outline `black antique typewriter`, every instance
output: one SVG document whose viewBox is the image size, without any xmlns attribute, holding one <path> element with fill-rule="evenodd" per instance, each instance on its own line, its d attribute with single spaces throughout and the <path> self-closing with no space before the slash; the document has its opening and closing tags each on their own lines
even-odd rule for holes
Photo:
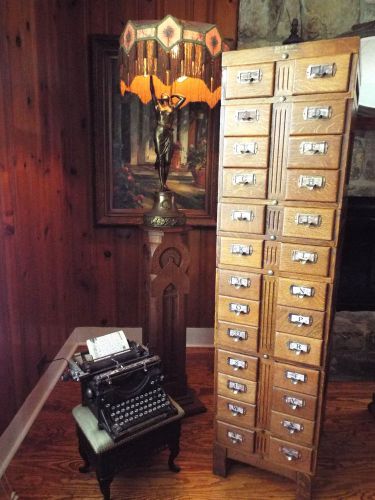
<svg viewBox="0 0 375 500">
<path fill-rule="evenodd" d="M 129 350 L 95 360 L 86 352 L 76 353 L 69 363 L 70 376 L 81 383 L 82 404 L 88 406 L 97 418 L 99 428 L 106 430 L 115 442 L 143 429 L 177 413 L 177 411 L 162 386 L 163 377 L 161 362 L 159 356 L 151 354 L 146 347 L 129 341 Z"/>
</svg>

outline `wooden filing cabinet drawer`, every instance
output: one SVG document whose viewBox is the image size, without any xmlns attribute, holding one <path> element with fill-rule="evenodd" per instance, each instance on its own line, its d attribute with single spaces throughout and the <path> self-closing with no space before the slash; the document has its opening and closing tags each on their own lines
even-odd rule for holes
<svg viewBox="0 0 375 500">
<path fill-rule="evenodd" d="M 283 229 L 282 232 L 283 236 L 296 237 L 310 239 L 332 240 L 334 235 L 334 226 L 335 210 L 333 209 L 313 207 L 284 207 Z"/>
<path fill-rule="evenodd" d="M 282 306 L 278 305 L 276 309 L 276 330 L 285 333 L 291 333 L 295 335 L 305 336 L 311 338 L 322 339 L 323 337 L 324 323 L 325 313 L 321 311 L 317 311 L 305 309 L 301 309 L 290 306 Z"/>
<path fill-rule="evenodd" d="M 317 136 L 293 136 L 289 138 L 287 168 L 325 169 L 338 169 L 339 165 L 342 139 L 340 135 L 321 135 Z"/>
<path fill-rule="evenodd" d="M 246 351 L 244 352 L 252 351 L 256 352 L 258 344 L 258 329 L 254 327 L 244 326 L 240 326 L 236 324 L 218 321 L 216 332 L 216 345 L 223 348 L 234 349 L 237 351 Z"/>
<path fill-rule="evenodd" d="M 278 439 L 270 436 L 269 460 L 279 464 L 293 469 L 298 471 L 307 473 L 311 472 L 312 462 L 312 449 L 301 445 L 299 445 Z"/>
<path fill-rule="evenodd" d="M 257 375 L 258 358 L 228 351 L 223 350 L 219 349 L 217 355 L 217 368 L 219 372 L 232 376 L 238 376 L 245 379 L 250 380 L 256 381 Z"/>
<path fill-rule="evenodd" d="M 333 170 L 330 171 L 293 169 L 287 171 L 286 180 L 286 187 L 285 200 L 291 200 L 313 202 L 336 202 L 338 193 L 339 170 Z"/>
<path fill-rule="evenodd" d="M 271 411 L 271 419 L 270 428 L 271 432 L 291 442 L 309 445 L 313 445 L 315 423 L 312 421 L 297 417 L 292 417 L 288 415 L 274 411 Z"/>
<path fill-rule="evenodd" d="M 306 279 L 302 279 L 279 278 L 278 283 L 278 288 L 277 303 L 282 305 L 305 308 L 315 310 L 324 311 L 326 306 L 327 284 Z"/>
<path fill-rule="evenodd" d="M 218 394 L 227 398 L 234 399 L 238 401 L 250 404 L 255 404 L 256 401 L 257 383 L 253 381 L 251 381 L 237 377 L 235 377 L 220 373 L 218 373 L 217 386 L 217 390 Z"/>
<path fill-rule="evenodd" d="M 224 106 L 224 136 L 246 136 L 269 135 L 270 124 L 271 104 L 248 104 L 246 105 L 228 105 Z"/>
<path fill-rule="evenodd" d="M 329 247 L 323 247 L 306 245 L 281 243 L 280 247 L 280 270 L 294 273 L 298 273 L 319 276 L 328 276 L 330 272 L 330 255 L 331 251 Z"/>
<path fill-rule="evenodd" d="M 218 320 L 236 323 L 236 324 L 240 324 L 257 327 L 259 323 L 259 301 L 255 301 L 243 299 L 239 299 L 235 297 L 219 296 L 218 301 L 217 310 Z"/>
<path fill-rule="evenodd" d="M 223 140 L 223 158 L 222 162 L 224 167 L 249 167 L 266 168 L 268 160 L 268 151 L 269 141 L 268 137 L 249 137 L 243 136 L 241 137 L 225 137 Z"/>
<path fill-rule="evenodd" d="M 274 375 L 273 385 L 282 388 L 290 390 L 294 390 L 304 394 L 308 394 L 314 396 L 316 396 L 318 392 L 319 375 L 319 371 L 313 369 L 302 367 L 293 366 L 293 365 L 275 362 L 273 375 Z"/>
<path fill-rule="evenodd" d="M 255 405 L 251 405 L 244 403 L 240 403 L 235 400 L 218 396 L 217 401 L 217 416 L 218 420 L 219 420 L 246 428 L 254 427 L 255 421 Z"/>
<path fill-rule="evenodd" d="M 272 393 L 272 409 L 278 412 L 291 415 L 295 417 L 311 420 L 315 420 L 317 401 L 317 397 L 312 396 L 274 387 Z"/>
<path fill-rule="evenodd" d="M 267 174 L 267 170 L 263 169 L 247 168 L 249 169 L 233 168 L 228 167 L 223 169 L 223 197 L 254 198 L 262 199 L 266 198 Z"/>
<path fill-rule="evenodd" d="M 218 272 L 218 291 L 220 295 L 224 295 L 241 298 L 252 300 L 260 300 L 261 276 L 262 275 L 253 273 L 244 273 L 220 269 Z"/>
<path fill-rule="evenodd" d="M 349 78 L 350 58 L 351 54 L 335 54 L 337 55 L 321 56 L 310 58 L 297 59 L 295 63 L 295 71 L 293 89 L 293 94 L 305 94 L 331 92 L 346 92 L 348 88 Z"/>
<path fill-rule="evenodd" d="M 254 432 L 249 430 L 244 429 L 224 422 L 218 421 L 217 424 L 217 441 L 224 446 L 238 451 L 243 454 L 252 454 L 254 449 Z"/>
<path fill-rule="evenodd" d="M 247 267 L 260 268 L 262 267 L 263 257 L 263 240 L 253 240 L 242 238 L 219 237 L 219 260 L 220 264 L 229 265 L 235 265 Z"/>
<path fill-rule="evenodd" d="M 262 64 L 254 64 L 228 67 L 227 70 L 225 88 L 225 99 L 252 97 L 264 97 L 273 95 L 274 79 L 274 63 L 264 63 Z"/>
<path fill-rule="evenodd" d="M 281 358 L 287 360 L 287 361 L 298 362 L 314 366 L 319 366 L 321 362 L 323 340 L 311 338 L 276 332 L 274 353 L 275 357 Z"/>
<path fill-rule="evenodd" d="M 292 103 L 290 134 L 293 135 L 328 134 L 339 134 L 343 132 L 345 116 L 346 102 L 343 100 L 323 100 L 325 101 L 305 102 L 296 102 Z"/>
<path fill-rule="evenodd" d="M 264 224 L 265 206 L 260 205 L 230 204 L 219 204 L 219 229 L 225 231 L 230 231 L 238 233 L 243 233 L 264 234 Z"/>
</svg>

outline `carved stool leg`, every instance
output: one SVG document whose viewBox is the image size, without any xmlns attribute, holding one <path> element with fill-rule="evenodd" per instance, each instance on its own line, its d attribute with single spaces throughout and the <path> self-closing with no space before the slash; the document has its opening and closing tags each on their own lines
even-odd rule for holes
<svg viewBox="0 0 375 500">
<path fill-rule="evenodd" d="M 181 470 L 179 466 L 174 463 L 175 458 L 178 456 L 180 450 L 179 446 L 180 434 L 180 422 L 176 427 L 175 429 L 168 440 L 168 445 L 170 452 L 170 454 L 168 460 L 168 466 L 171 471 L 176 473 L 180 471 Z"/>
<path fill-rule="evenodd" d="M 101 478 L 97 470 L 96 476 L 97 474 L 97 478 L 100 488 L 100 489 L 103 495 L 103 500 L 110 500 L 110 486 L 113 479 L 113 475 L 112 477 Z"/>
<path fill-rule="evenodd" d="M 78 438 L 78 445 L 79 453 L 84 462 L 83 466 L 79 467 L 79 472 L 84 473 L 86 473 L 90 471 L 90 465 L 88 457 L 83 441 L 81 432 L 78 426 L 76 427 L 76 431 Z"/>
<path fill-rule="evenodd" d="M 309 475 L 304 473 L 298 472 L 297 475 L 296 499 L 297 500 L 311 500 L 312 481 L 312 477 Z"/>
<path fill-rule="evenodd" d="M 226 448 L 219 444 L 215 442 L 213 449 L 213 473 L 226 478 L 228 466 L 228 461 L 226 452 Z"/>
</svg>

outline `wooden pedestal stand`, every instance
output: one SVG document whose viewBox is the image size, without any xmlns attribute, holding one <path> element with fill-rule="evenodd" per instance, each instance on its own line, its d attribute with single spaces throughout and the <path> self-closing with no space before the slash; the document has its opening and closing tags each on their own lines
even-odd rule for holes
<svg viewBox="0 0 375 500">
<path fill-rule="evenodd" d="M 188 387 L 186 373 L 186 301 L 189 290 L 189 279 L 187 272 L 190 262 L 190 256 L 186 244 L 187 232 L 191 229 L 185 226 L 158 228 L 143 226 L 144 236 L 144 258 L 145 268 L 144 291 L 145 317 L 143 340 L 151 350 L 161 357 L 166 378 L 164 386 L 166 390 L 182 407 L 187 415 L 199 413 L 207 410 Z"/>
</svg>

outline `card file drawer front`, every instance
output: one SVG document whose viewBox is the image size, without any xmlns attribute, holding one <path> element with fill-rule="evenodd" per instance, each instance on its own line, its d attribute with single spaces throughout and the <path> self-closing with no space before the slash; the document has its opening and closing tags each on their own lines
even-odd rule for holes
<svg viewBox="0 0 375 500">
<path fill-rule="evenodd" d="M 294 237 L 308 239 L 333 240 L 334 236 L 334 228 L 335 210 L 326 208 L 314 207 L 285 207 L 284 209 L 283 226 L 282 235 L 288 237 Z"/>
<path fill-rule="evenodd" d="M 310 58 L 297 59 L 295 63 L 295 71 L 293 87 L 293 94 L 305 94 L 335 92 L 344 92 L 348 91 L 350 61 L 351 55 L 347 53 L 327 56 L 321 56 Z"/>
<path fill-rule="evenodd" d="M 310 245 L 281 243 L 280 248 L 280 270 L 293 273 L 304 274 L 311 276 L 329 276 L 330 270 L 330 259 L 331 249 L 328 247 L 322 247 Z"/>
<path fill-rule="evenodd" d="M 270 431 L 274 434 L 293 443 L 297 443 L 307 445 L 313 445 L 315 422 L 298 417 L 296 417 L 274 411 L 272 411 L 271 414 Z"/>
<path fill-rule="evenodd" d="M 286 187 L 285 200 L 295 201 L 318 202 L 336 202 L 338 194 L 339 171 L 337 170 L 326 171 L 318 170 L 311 170 L 295 169 L 287 171 L 286 180 Z"/>
<path fill-rule="evenodd" d="M 320 366 L 321 362 L 323 341 L 319 339 L 311 338 L 276 332 L 274 353 L 275 357 L 294 362 L 302 363 L 313 366 Z"/>
<path fill-rule="evenodd" d="M 326 306 L 327 284 L 306 279 L 302 279 L 298 278 L 294 279 L 286 278 L 279 278 L 278 285 L 277 304 L 297 308 L 301 308 L 313 310 L 324 311 Z"/>
<path fill-rule="evenodd" d="M 341 134 L 344 128 L 344 124 L 346 107 L 346 100 L 325 100 L 323 101 L 318 101 L 296 102 L 292 103 L 290 131 L 290 135 L 304 135 L 317 134 L 321 135 L 330 134 Z"/>
<path fill-rule="evenodd" d="M 297 471 L 308 473 L 312 472 L 312 449 L 301 445 L 278 439 L 272 436 L 270 437 L 269 460 Z"/>
<path fill-rule="evenodd" d="M 259 301 L 255 301 L 243 299 L 239 299 L 235 297 L 218 296 L 217 313 L 218 320 L 244 325 L 257 327 L 259 323 Z"/>
<path fill-rule="evenodd" d="M 342 138 L 341 135 L 321 135 L 317 136 L 293 136 L 289 137 L 288 146 L 288 150 L 287 167 L 301 169 L 338 169 L 340 164 L 340 158 Z"/>
<path fill-rule="evenodd" d="M 241 136 L 243 137 L 225 137 L 223 140 L 223 158 L 222 162 L 224 167 L 242 167 L 267 168 L 268 157 L 269 139 L 270 138 L 266 137 Z"/>
<path fill-rule="evenodd" d="M 222 196 L 226 198 L 232 197 L 243 198 L 249 198 L 266 199 L 267 174 L 267 169 L 259 169 L 251 168 L 247 169 L 235 168 L 227 168 L 223 168 L 223 181 Z"/>
<path fill-rule="evenodd" d="M 220 203 L 219 206 L 219 230 L 240 233 L 264 234 L 264 228 L 265 206 L 259 205 L 227 204 Z"/>
<path fill-rule="evenodd" d="M 317 396 L 319 384 L 319 371 L 309 368 L 301 367 L 275 361 L 273 369 L 273 385 L 280 388 L 296 391 L 300 393 Z"/>
<path fill-rule="evenodd" d="M 322 339 L 323 335 L 325 315 L 324 311 L 317 311 L 306 309 L 302 309 L 289 306 L 282 306 L 278 305 L 276 309 L 276 330 L 285 333 L 291 333 L 295 335 L 305 336 L 311 338 Z"/>
<path fill-rule="evenodd" d="M 224 106 L 224 136 L 246 136 L 269 135 L 270 126 L 271 104 L 247 104 L 245 105 L 228 105 Z"/>
<path fill-rule="evenodd" d="M 256 402 L 257 382 L 249 380 L 220 373 L 218 373 L 217 384 L 217 391 L 218 395 L 238 401 L 250 404 L 255 404 Z"/>
<path fill-rule="evenodd" d="M 272 394 L 272 410 L 289 415 L 293 417 L 306 419 L 309 420 L 314 420 L 316 415 L 317 399 L 316 397 L 275 387 L 273 387 Z"/>
<path fill-rule="evenodd" d="M 217 441 L 224 446 L 234 450 L 236 450 L 245 455 L 248 454 L 252 454 L 254 450 L 254 432 L 249 430 L 219 421 L 217 421 Z"/>
<path fill-rule="evenodd" d="M 273 95 L 274 79 L 274 63 L 264 63 L 262 64 L 256 64 L 227 67 L 226 78 L 226 82 L 224 85 L 224 91 L 225 99 L 255 97 L 265 97 Z"/>
<path fill-rule="evenodd" d="M 256 381 L 257 377 L 258 358 L 238 353 L 236 353 L 219 349 L 217 353 L 217 361 L 218 371 L 227 375 L 233 376 L 237 376 L 249 380 Z"/>
<path fill-rule="evenodd" d="M 263 255 L 263 240 L 252 240 L 245 238 L 241 238 L 219 237 L 219 263 L 226 265 L 236 265 L 245 267 L 260 268 L 262 267 Z"/>
<path fill-rule="evenodd" d="M 237 350 L 235 351 L 247 352 L 251 351 L 256 352 L 258 344 L 258 329 L 247 325 L 241 327 L 237 324 L 219 321 L 218 320 L 216 331 L 216 346 L 224 348 Z"/>
<path fill-rule="evenodd" d="M 255 421 L 255 405 L 251 405 L 244 403 L 240 403 L 235 400 L 218 396 L 217 401 L 217 418 L 218 420 L 237 425 L 243 428 L 249 428 L 254 427 Z"/>
<path fill-rule="evenodd" d="M 245 273 L 220 269 L 218 272 L 218 292 L 220 295 L 224 295 L 241 298 L 252 300 L 260 300 L 261 275 L 253 273 Z"/>
</svg>

